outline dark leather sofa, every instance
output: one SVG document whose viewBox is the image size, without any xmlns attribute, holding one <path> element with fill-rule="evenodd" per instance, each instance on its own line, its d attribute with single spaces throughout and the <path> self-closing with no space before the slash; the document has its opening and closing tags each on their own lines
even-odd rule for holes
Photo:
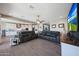
<svg viewBox="0 0 79 59">
<path fill-rule="evenodd" d="M 76 39 L 74 40 L 79 40 L 79 32 L 75 31 L 69 31 L 67 34 L 68 38 L 72 39 L 72 40 Z"/>
<path fill-rule="evenodd" d="M 23 31 L 19 32 L 19 35 L 20 43 L 22 43 L 32 40 L 36 38 L 39 38 L 47 40 L 53 42 L 60 44 L 60 32 L 56 31 L 42 31 L 41 33 L 35 34 L 35 32 L 33 31 Z"/>
<path fill-rule="evenodd" d="M 20 43 L 22 43 L 26 42 L 30 40 L 32 40 L 38 37 L 37 34 L 36 35 L 34 31 L 21 31 L 19 34 Z"/>
<path fill-rule="evenodd" d="M 72 42 L 70 44 L 74 45 L 79 46 L 79 32 L 75 31 L 69 31 L 67 34 L 67 38 L 69 39 L 65 39 L 70 42 Z"/>
<path fill-rule="evenodd" d="M 43 32 L 39 33 L 38 37 L 43 39 L 47 40 L 60 44 L 60 32 L 56 31 L 41 31 Z"/>
</svg>

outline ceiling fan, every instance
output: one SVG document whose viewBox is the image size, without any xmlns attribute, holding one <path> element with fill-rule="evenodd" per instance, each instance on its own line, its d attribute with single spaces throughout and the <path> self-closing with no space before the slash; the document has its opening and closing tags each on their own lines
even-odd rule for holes
<svg viewBox="0 0 79 59">
<path fill-rule="evenodd" d="M 37 15 L 37 17 L 36 22 L 39 23 L 43 23 L 45 21 L 40 19 L 40 15 Z"/>
</svg>

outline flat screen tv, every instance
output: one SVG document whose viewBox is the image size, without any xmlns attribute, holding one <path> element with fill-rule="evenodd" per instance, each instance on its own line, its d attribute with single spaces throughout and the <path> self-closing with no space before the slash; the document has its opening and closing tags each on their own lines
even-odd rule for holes
<svg viewBox="0 0 79 59">
<path fill-rule="evenodd" d="M 68 30 L 71 31 L 77 31 L 78 24 L 77 15 L 77 3 L 73 3 L 69 13 L 68 16 Z"/>
</svg>

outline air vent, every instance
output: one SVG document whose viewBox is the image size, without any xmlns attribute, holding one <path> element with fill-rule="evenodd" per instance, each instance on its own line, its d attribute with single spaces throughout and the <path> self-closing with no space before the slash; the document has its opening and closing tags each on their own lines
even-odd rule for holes
<svg viewBox="0 0 79 59">
<path fill-rule="evenodd" d="M 29 4 L 29 8 L 34 9 L 34 6 L 30 5 Z"/>
</svg>

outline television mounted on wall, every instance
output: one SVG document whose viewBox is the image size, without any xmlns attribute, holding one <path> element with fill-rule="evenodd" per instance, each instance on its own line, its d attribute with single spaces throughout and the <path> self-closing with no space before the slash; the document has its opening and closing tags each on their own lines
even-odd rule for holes
<svg viewBox="0 0 79 59">
<path fill-rule="evenodd" d="M 73 3 L 69 13 L 67 18 L 68 22 L 68 30 L 71 31 L 77 31 L 78 25 L 77 12 L 77 3 Z"/>
</svg>

